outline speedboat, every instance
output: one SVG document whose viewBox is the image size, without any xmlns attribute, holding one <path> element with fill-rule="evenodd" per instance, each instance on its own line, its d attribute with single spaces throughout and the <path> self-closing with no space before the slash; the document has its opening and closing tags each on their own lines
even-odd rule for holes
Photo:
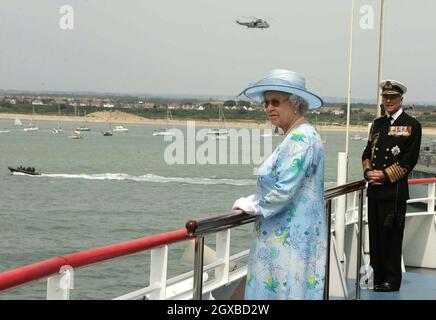
<svg viewBox="0 0 436 320">
<path fill-rule="evenodd" d="M 0 133 L 8 133 L 11 131 L 5 128 L 4 129 L 0 129 Z"/>
<path fill-rule="evenodd" d="M 353 135 L 351 139 L 354 140 L 362 140 L 362 137 L 360 135 L 356 134 L 354 135 Z"/>
<path fill-rule="evenodd" d="M 157 129 L 153 131 L 152 135 L 155 136 L 165 136 L 174 135 L 175 133 L 171 131 L 168 130 L 170 129 Z"/>
<path fill-rule="evenodd" d="M 219 128 L 212 128 L 214 129 L 210 129 L 207 134 L 210 135 L 228 135 L 228 131 L 227 129 Z"/>
<path fill-rule="evenodd" d="M 121 125 L 118 125 L 114 127 L 113 132 L 128 132 L 128 129 Z"/>
<path fill-rule="evenodd" d="M 76 127 L 76 131 L 91 131 L 91 129 L 87 127 L 81 126 L 77 128 Z"/>
<path fill-rule="evenodd" d="M 38 131 L 39 129 L 39 128 L 33 125 L 30 125 L 26 127 L 23 129 L 26 133 L 27 132 Z"/>
<path fill-rule="evenodd" d="M 109 131 L 103 132 L 103 136 L 113 136 L 113 135 L 112 131 L 108 130 Z"/>
<path fill-rule="evenodd" d="M 41 175 L 41 173 L 35 171 L 35 168 L 30 168 L 32 167 L 25 168 L 21 166 L 17 168 L 8 167 L 8 168 L 11 172 L 11 174 L 19 173 L 23 174 L 32 175 Z"/>
<path fill-rule="evenodd" d="M 68 137 L 70 138 L 73 139 L 81 139 L 83 138 L 80 131 L 76 130 L 72 132 L 74 133 Z"/>
</svg>

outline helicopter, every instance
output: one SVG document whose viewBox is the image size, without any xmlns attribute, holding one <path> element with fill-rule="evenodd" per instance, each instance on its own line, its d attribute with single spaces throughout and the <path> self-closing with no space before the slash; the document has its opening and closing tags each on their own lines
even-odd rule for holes
<svg viewBox="0 0 436 320">
<path fill-rule="evenodd" d="M 238 20 L 236 20 L 236 22 L 237 24 L 246 26 L 248 28 L 257 28 L 261 29 L 268 28 L 270 27 L 269 23 L 265 20 L 254 17 L 252 17 L 253 20 L 246 22 L 242 22 Z"/>
</svg>

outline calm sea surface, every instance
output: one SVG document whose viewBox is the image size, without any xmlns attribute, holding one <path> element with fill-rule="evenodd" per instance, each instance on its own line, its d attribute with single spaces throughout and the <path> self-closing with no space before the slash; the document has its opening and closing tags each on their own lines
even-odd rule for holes
<svg viewBox="0 0 436 320">
<path fill-rule="evenodd" d="M 0 272 L 56 256 L 183 228 L 187 220 L 225 212 L 237 198 L 254 193 L 255 187 L 254 164 L 222 165 L 168 165 L 164 160 L 164 150 L 172 142 L 165 142 L 162 136 L 151 136 L 157 126 L 133 124 L 127 126 L 129 133 L 116 133 L 111 137 L 103 137 L 102 133 L 106 128 L 105 124 L 87 123 L 92 131 L 83 133 L 85 139 L 77 140 L 67 138 L 74 128 L 82 124 L 67 122 L 61 124 L 65 132 L 60 135 L 51 134 L 51 129 L 58 123 L 38 121 L 39 132 L 26 133 L 22 129 L 13 129 L 13 120 L 0 120 L 0 128 L 7 127 L 12 128 L 10 133 L 0 133 Z M 74 289 L 71 293 L 71 299 L 103 299 L 112 298 L 148 285 L 149 252 L 81 269 L 75 271 Z M 333 186 L 337 172 L 337 153 L 345 149 L 345 134 L 341 132 L 321 132 L 325 145 L 325 179 L 327 188 Z M 45 299 L 46 282 L 43 280 L 0 294 L 0 299 Z M 361 179 L 361 155 L 365 142 L 361 140 L 350 140 L 350 180 Z M 169 277 L 191 268 L 180 261 L 186 245 L 182 243 L 170 246 L 169 259 Z M 248 247 L 252 224 L 232 230 L 232 254 Z M 44 174 L 40 176 L 9 175 L 8 166 L 16 167 L 21 165 L 35 167 Z M 213 247 L 214 237 L 208 237 L 205 242 Z M 273 136 L 273 145 L 277 145 L 282 138 Z M 196 142 L 198 148 L 204 142 Z M 185 132 L 185 127 L 177 127 Z"/>
</svg>

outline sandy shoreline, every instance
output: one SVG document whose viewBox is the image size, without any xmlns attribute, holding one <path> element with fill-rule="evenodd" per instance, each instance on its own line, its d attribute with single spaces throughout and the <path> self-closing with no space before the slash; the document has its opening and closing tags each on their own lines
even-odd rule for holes
<svg viewBox="0 0 436 320">
<path fill-rule="evenodd" d="M 83 117 L 66 116 L 44 115 L 34 115 L 33 120 L 72 122 L 85 123 L 106 123 L 109 119 L 109 112 L 96 112 Z M 153 119 L 145 118 L 122 112 L 113 112 L 111 116 L 113 124 L 131 124 L 166 125 L 167 121 L 164 119 Z M 246 120 L 248 121 L 226 121 L 226 127 L 231 128 L 260 128 L 264 129 L 268 128 L 272 128 L 269 122 L 263 122 Z M 201 127 L 219 127 L 220 123 L 216 121 L 192 120 L 172 120 L 171 123 L 176 126 L 185 126 L 187 121 L 195 121 L 195 125 Z M 30 120 L 32 116 L 28 114 L 20 114 L 0 113 L 0 119 L 14 119 L 19 118 L 24 124 Z M 347 127 L 343 126 L 331 125 L 333 126 L 318 126 L 318 129 L 322 131 L 345 131 Z M 350 126 L 350 131 L 361 132 L 367 132 L 367 126 Z M 423 134 L 436 134 L 436 128 L 423 128 Z"/>
</svg>

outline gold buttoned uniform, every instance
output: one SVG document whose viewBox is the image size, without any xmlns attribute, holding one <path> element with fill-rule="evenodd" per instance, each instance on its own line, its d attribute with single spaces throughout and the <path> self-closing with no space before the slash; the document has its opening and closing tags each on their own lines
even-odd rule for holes
<svg viewBox="0 0 436 320">
<path fill-rule="evenodd" d="M 414 118 L 408 115 L 403 111 L 392 125 L 385 115 L 373 121 L 367 145 L 362 155 L 362 162 L 365 179 L 367 179 L 366 172 L 374 170 L 381 170 L 384 175 L 383 185 L 369 185 L 367 190 L 370 249 L 370 263 L 374 271 L 374 284 L 379 286 L 384 283 L 388 283 L 395 289 L 399 289 L 402 277 L 401 272 L 401 257 L 404 226 L 400 223 L 394 224 L 390 221 L 403 221 L 406 210 L 406 202 L 409 197 L 408 180 L 408 174 L 415 166 L 419 156 L 422 132 L 420 123 Z"/>
</svg>

